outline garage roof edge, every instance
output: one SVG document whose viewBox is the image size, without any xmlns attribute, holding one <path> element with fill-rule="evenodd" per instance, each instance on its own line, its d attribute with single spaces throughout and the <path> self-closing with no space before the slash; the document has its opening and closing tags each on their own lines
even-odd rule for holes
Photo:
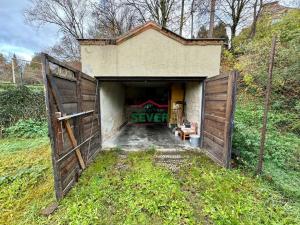
<svg viewBox="0 0 300 225">
<path fill-rule="evenodd" d="M 120 36 L 116 38 L 110 38 L 88 39 L 77 39 L 80 45 L 118 45 L 124 42 L 129 39 L 134 37 L 143 32 L 150 29 L 153 29 L 170 38 L 184 45 L 223 45 L 224 43 L 224 39 L 220 38 L 209 38 L 187 39 L 166 28 L 163 27 L 152 21 L 150 21 L 146 23 L 131 30 L 123 35 Z"/>
</svg>

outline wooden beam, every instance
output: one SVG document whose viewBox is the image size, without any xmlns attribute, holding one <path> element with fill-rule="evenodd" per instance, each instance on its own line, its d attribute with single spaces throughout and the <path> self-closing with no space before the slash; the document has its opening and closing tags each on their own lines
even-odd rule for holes
<svg viewBox="0 0 300 225">
<path fill-rule="evenodd" d="M 48 119 L 48 130 L 50 139 L 52 154 L 51 154 L 53 170 L 54 180 L 54 184 L 56 199 L 61 199 L 63 195 L 62 190 L 61 181 L 60 177 L 58 163 L 57 165 L 58 155 L 56 151 L 57 147 L 57 146 L 55 134 L 55 127 L 52 126 L 51 122 L 55 121 L 51 114 L 51 110 L 53 106 L 53 104 L 51 104 L 51 88 L 49 87 L 49 83 L 47 77 L 50 73 L 49 63 L 47 59 L 45 54 L 42 54 L 42 67 L 43 79 L 45 87 L 45 98 L 46 108 Z"/>
<path fill-rule="evenodd" d="M 94 112 L 96 110 L 90 110 L 88 111 L 82 112 L 73 114 L 60 117 L 56 118 L 60 121 L 65 120 L 68 120 L 72 118 L 81 116 L 89 114 Z"/>
<path fill-rule="evenodd" d="M 93 138 L 97 135 L 99 135 L 100 131 L 97 131 L 97 132 L 92 135 L 92 136 L 88 138 L 84 141 L 68 152 L 64 155 L 58 160 L 57 159 L 57 163 L 61 162 L 63 160 L 68 156 L 79 148 Z"/>
<path fill-rule="evenodd" d="M 77 147 L 77 142 L 72 129 L 69 122 L 70 121 L 64 120 L 64 124 L 68 135 L 70 140 L 71 140 L 71 143 L 73 148 Z M 85 163 L 84 163 L 79 147 L 75 152 L 79 161 L 80 165 L 83 168 L 81 169 L 85 169 Z"/>
<path fill-rule="evenodd" d="M 257 169 L 257 174 L 261 174 L 262 173 L 264 157 L 264 151 L 266 135 L 267 125 L 268 112 L 270 103 L 270 99 L 272 84 L 272 79 L 274 62 L 276 45 L 276 37 L 274 36 L 272 40 L 272 45 L 270 55 L 268 73 L 268 80 L 265 97 L 265 102 L 263 118 L 263 126 L 261 132 L 261 139 L 259 155 L 259 159 Z"/>
</svg>

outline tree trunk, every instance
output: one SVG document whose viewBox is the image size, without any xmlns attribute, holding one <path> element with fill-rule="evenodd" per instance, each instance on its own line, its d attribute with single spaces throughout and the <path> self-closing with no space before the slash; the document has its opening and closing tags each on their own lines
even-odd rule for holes
<svg viewBox="0 0 300 225">
<path fill-rule="evenodd" d="M 215 8 L 216 0 L 211 0 L 210 15 L 210 23 L 208 35 L 208 38 L 212 38 L 213 36 L 214 23 L 215 15 Z"/>
<path fill-rule="evenodd" d="M 230 45 L 230 49 L 232 52 L 234 48 L 233 41 L 236 35 L 236 26 L 238 25 L 234 24 L 231 26 L 231 32 Z"/>
<path fill-rule="evenodd" d="M 183 26 L 184 12 L 184 8 L 185 0 L 182 0 L 181 9 L 180 25 L 180 33 L 179 31 L 180 35 L 181 37 L 182 35 Z"/>
<path fill-rule="evenodd" d="M 253 8 L 254 12 L 253 10 L 253 21 L 251 27 L 251 31 L 249 36 L 252 40 L 253 39 L 256 33 L 257 21 L 262 7 L 263 1 L 264 0 L 260 0 L 259 6 L 258 4 L 258 0 L 255 0 Z"/>
<path fill-rule="evenodd" d="M 191 7 L 191 40 L 193 38 L 194 28 L 194 0 L 192 0 Z"/>
</svg>

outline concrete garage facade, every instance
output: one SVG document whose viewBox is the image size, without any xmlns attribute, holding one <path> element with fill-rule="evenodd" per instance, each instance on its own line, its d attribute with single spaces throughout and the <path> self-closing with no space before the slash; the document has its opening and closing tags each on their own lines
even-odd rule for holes
<svg viewBox="0 0 300 225">
<path fill-rule="evenodd" d="M 140 82 L 137 86 L 151 87 L 155 88 L 163 82 L 168 89 L 172 89 L 172 85 L 180 84 L 185 87 L 183 91 L 184 95 L 181 100 L 185 102 L 185 113 L 184 117 L 187 121 L 191 121 L 197 123 L 198 134 L 200 134 L 202 105 L 203 79 L 219 74 L 220 66 L 221 50 L 223 42 L 221 39 L 185 39 L 153 22 L 149 22 L 141 26 L 116 39 L 80 39 L 81 53 L 82 71 L 103 81 L 100 86 L 101 112 L 101 121 L 102 139 L 106 140 L 114 136 L 128 121 L 126 113 L 125 91 L 129 82 L 136 83 Z M 173 112 L 175 106 L 169 102 L 169 114 Z M 134 89 L 134 84 L 129 86 Z"/>
<path fill-rule="evenodd" d="M 81 48 L 82 72 L 46 54 L 43 55 L 43 68 L 50 139 L 51 143 L 56 197 L 60 200 L 69 191 L 82 172 L 102 149 L 113 147 L 144 149 L 154 146 L 160 148 L 183 149 L 186 143 L 185 139 L 186 135 L 197 133 L 200 137 L 200 147 L 212 160 L 225 167 L 230 167 L 231 151 L 235 102 L 237 73 L 219 74 L 222 43 L 221 39 L 186 39 L 152 22 L 150 22 L 114 39 L 89 39 L 79 40 Z M 181 138 L 176 136 L 177 132 L 181 133 Z"/>
<path fill-rule="evenodd" d="M 150 22 L 133 30 L 121 37 L 114 39 L 88 39 L 79 40 L 81 48 L 81 60 L 83 72 L 90 74 L 96 77 L 101 76 L 118 76 L 122 77 L 127 76 L 131 77 L 135 76 L 140 77 L 146 76 L 179 77 L 191 76 L 200 77 L 211 77 L 219 74 L 220 64 L 221 49 L 223 42 L 221 39 L 185 39 L 166 29 L 161 27 L 154 22 Z"/>
</svg>

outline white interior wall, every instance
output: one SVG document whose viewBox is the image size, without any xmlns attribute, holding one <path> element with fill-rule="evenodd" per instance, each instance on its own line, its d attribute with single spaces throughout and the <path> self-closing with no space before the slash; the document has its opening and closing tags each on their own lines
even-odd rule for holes
<svg viewBox="0 0 300 225">
<path fill-rule="evenodd" d="M 185 96 L 185 103 L 186 101 L 185 109 L 186 119 L 190 122 L 196 122 L 198 126 L 198 134 L 200 134 L 201 121 L 202 103 L 202 94 L 203 82 L 188 82 L 186 83 Z"/>
<path fill-rule="evenodd" d="M 123 85 L 119 83 L 113 82 L 101 82 L 100 93 L 101 115 L 101 127 L 102 137 L 103 141 L 108 138 L 112 137 L 121 126 L 126 122 L 125 111 L 125 89 Z"/>
</svg>

